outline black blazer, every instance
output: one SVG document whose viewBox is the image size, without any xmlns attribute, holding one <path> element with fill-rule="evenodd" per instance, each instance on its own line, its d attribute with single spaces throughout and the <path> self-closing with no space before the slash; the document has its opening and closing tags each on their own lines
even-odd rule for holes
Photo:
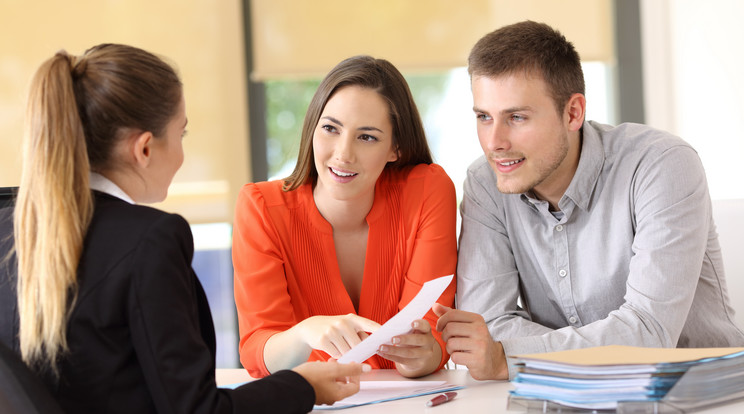
<svg viewBox="0 0 744 414">
<path fill-rule="evenodd" d="M 245 412 L 288 413 L 311 411 L 315 397 L 313 389 L 300 375 L 292 371 L 284 371 L 233 390 L 217 389 L 215 381 L 215 336 L 212 318 L 204 291 L 191 266 L 193 243 L 189 225 L 182 217 L 143 206 L 134 205 L 95 191 L 95 212 L 86 237 L 78 273 L 79 287 L 68 325 L 67 336 L 70 352 L 60 361 L 60 379 L 44 374 L 45 381 L 64 409 L 72 413 L 214 413 Z M 7 309 L 8 288 L 15 284 L 0 282 L 0 311 L 5 314 Z M 16 337 L 7 332 L 18 327 L 3 321 L 0 338 Z"/>
</svg>

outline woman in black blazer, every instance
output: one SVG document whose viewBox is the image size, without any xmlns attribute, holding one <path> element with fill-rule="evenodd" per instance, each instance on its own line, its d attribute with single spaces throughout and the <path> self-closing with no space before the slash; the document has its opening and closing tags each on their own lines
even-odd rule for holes
<svg viewBox="0 0 744 414">
<path fill-rule="evenodd" d="M 17 267 L 11 266 L 11 276 L 20 275 L 17 285 L 0 280 L 0 295 L 3 314 L 19 314 L 19 318 L 3 324 L 1 338 L 9 338 L 26 363 L 38 373 L 67 412 L 145 413 L 308 412 L 314 404 L 330 403 L 358 391 L 358 377 L 365 367 L 359 364 L 307 363 L 229 391 L 215 387 L 215 333 L 205 293 L 191 266 L 193 243 L 189 225 L 182 217 L 133 203 L 162 201 L 174 175 L 183 162 L 182 139 L 187 121 L 181 83 L 173 69 L 153 54 L 129 46 L 106 44 L 91 48 L 78 58 L 61 51 L 41 66 L 31 85 L 21 183 L 14 212 Z"/>
</svg>

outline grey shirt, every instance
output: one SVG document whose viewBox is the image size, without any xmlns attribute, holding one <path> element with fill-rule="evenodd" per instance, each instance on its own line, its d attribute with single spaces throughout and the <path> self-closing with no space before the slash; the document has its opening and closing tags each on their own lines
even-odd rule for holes
<svg viewBox="0 0 744 414">
<path fill-rule="evenodd" d="M 584 124 L 580 161 L 574 177 L 558 205 L 562 214 L 551 214 L 548 203 L 534 198 L 531 194 L 502 194 L 497 190 L 496 177 L 484 156 L 469 166 L 461 207 L 462 223 L 457 272 L 457 308 L 482 314 L 494 339 L 502 342 L 506 356 L 614 344 L 654 347 L 709 347 L 744 346 L 744 333 L 734 324 L 734 312 L 729 301 L 719 244 L 711 212 L 711 203 L 704 170 L 697 152 L 681 139 L 643 125 L 625 124 L 613 127 L 589 121 Z"/>
</svg>

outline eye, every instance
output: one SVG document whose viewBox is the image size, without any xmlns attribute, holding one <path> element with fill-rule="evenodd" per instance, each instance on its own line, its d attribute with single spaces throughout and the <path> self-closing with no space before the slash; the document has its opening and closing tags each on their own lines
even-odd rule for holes
<svg viewBox="0 0 744 414">
<path fill-rule="evenodd" d="M 337 128 L 335 126 L 328 124 L 326 124 L 321 126 L 322 129 L 328 132 L 333 133 L 337 132 Z"/>
<path fill-rule="evenodd" d="M 484 122 L 489 121 L 492 119 L 489 115 L 482 113 L 476 113 L 476 117 L 478 121 Z"/>
<path fill-rule="evenodd" d="M 363 134 L 358 138 L 365 142 L 375 142 L 379 141 L 379 139 L 371 135 L 365 134 Z"/>
<path fill-rule="evenodd" d="M 521 122 L 526 121 L 527 118 L 525 116 L 518 114 L 511 114 L 509 119 L 512 121 L 517 122 Z"/>
<path fill-rule="evenodd" d="M 181 137 L 182 139 L 188 135 L 188 130 L 184 129 L 181 135 Z"/>
</svg>

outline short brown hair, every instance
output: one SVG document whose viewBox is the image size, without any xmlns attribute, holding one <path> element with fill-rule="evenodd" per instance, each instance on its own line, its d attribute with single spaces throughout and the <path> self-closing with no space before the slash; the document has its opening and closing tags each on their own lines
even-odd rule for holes
<svg viewBox="0 0 744 414">
<path fill-rule="evenodd" d="M 482 37 L 471 50 L 468 60 L 468 71 L 471 76 L 497 77 L 523 71 L 528 75 L 541 76 L 548 86 L 550 93 L 559 112 L 561 112 L 573 93 L 586 93 L 580 58 L 573 45 L 558 31 L 546 24 L 529 21 L 524 21 L 500 28 Z"/>
<path fill-rule="evenodd" d="M 419 113 L 405 78 L 389 61 L 362 55 L 345 59 L 330 71 L 322 81 L 310 103 L 304 121 L 298 158 L 295 168 L 291 175 L 284 180 L 284 191 L 293 190 L 306 183 L 315 183 L 318 175 L 315 164 L 312 142 L 315 128 L 326 104 L 336 91 L 347 86 L 358 86 L 374 90 L 388 103 L 390 120 L 393 128 L 393 146 L 398 152 L 398 160 L 388 163 L 385 168 L 397 168 L 424 163 L 429 164 L 433 162 Z"/>
</svg>

